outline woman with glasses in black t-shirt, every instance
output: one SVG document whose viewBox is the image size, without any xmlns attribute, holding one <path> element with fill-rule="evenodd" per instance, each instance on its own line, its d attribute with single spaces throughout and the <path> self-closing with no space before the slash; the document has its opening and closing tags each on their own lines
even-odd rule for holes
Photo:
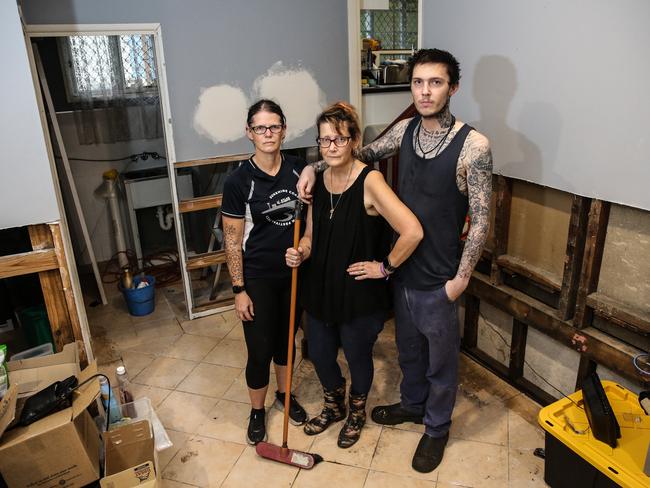
<svg viewBox="0 0 650 488">
<path fill-rule="evenodd" d="M 352 106 L 339 102 L 327 108 L 317 119 L 318 143 L 328 168 L 317 176 L 313 204 L 309 208 L 305 233 L 297 249 L 287 248 L 286 259 L 288 266 L 295 267 L 308 258 L 301 288 L 302 304 L 308 314 L 307 336 L 310 356 L 324 390 L 324 406 L 322 412 L 307 423 L 303 430 L 309 435 L 319 434 L 333 423 L 346 417 L 345 395 L 346 385 L 337 361 L 338 345 L 341 344 L 350 370 L 349 415 L 338 437 L 338 447 L 347 448 L 357 442 L 366 419 L 366 401 L 373 379 L 372 347 L 382 329 L 390 303 L 386 280 L 393 271 L 411 255 L 424 235 L 414 214 L 397 198 L 380 173 L 355 158 L 355 151 L 360 148 L 361 132 L 356 112 Z M 391 226 L 398 236 L 391 249 Z"/>
<path fill-rule="evenodd" d="M 281 153 L 280 149 L 286 133 L 286 119 L 279 105 L 270 100 L 260 100 L 249 108 L 247 120 L 246 135 L 254 145 L 255 153 L 250 159 L 241 162 L 238 168 L 228 176 L 224 186 L 222 212 L 226 257 L 235 295 L 235 310 L 243 325 L 248 354 L 246 369 L 246 379 L 252 408 L 247 433 L 247 441 L 252 445 L 266 439 L 265 414 L 264 404 L 269 382 L 270 362 L 274 363 L 278 387 L 275 404 L 279 409 L 284 410 L 285 382 L 290 305 L 291 273 L 284 260 L 285 249 L 292 245 L 293 235 L 294 210 L 297 202 L 296 183 L 305 163 L 302 159 Z M 289 418 L 294 425 L 303 424 L 307 418 L 306 412 L 291 394 Z"/>
</svg>

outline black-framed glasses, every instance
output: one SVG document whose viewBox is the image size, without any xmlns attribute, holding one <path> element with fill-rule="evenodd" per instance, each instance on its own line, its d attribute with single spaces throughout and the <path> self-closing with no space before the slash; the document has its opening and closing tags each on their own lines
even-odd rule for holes
<svg viewBox="0 0 650 488">
<path fill-rule="evenodd" d="M 338 147 L 343 147 L 348 144 L 352 137 L 350 136 L 338 136 L 334 138 L 317 138 L 316 141 L 320 147 L 325 148 L 329 148 L 332 142 Z"/>
<path fill-rule="evenodd" d="M 280 133 L 284 129 L 284 125 L 278 124 L 267 126 L 262 125 L 252 126 L 249 127 L 251 131 L 258 135 L 263 135 L 268 130 L 275 134 Z"/>
</svg>

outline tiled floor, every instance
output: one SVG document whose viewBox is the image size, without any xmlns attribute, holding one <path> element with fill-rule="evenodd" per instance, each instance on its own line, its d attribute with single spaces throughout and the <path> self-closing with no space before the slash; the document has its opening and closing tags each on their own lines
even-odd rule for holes
<svg viewBox="0 0 650 488">
<path fill-rule="evenodd" d="M 311 470 L 302 470 L 260 458 L 245 441 L 245 430 L 250 409 L 244 375 L 246 351 L 240 323 L 232 312 L 190 321 L 184 319 L 181 287 L 158 290 L 154 314 L 141 318 L 129 317 L 121 295 L 110 291 L 110 305 L 88 309 L 94 352 L 102 370 L 112 374 L 118 364 L 124 363 L 134 384 L 134 395 L 150 398 L 174 445 L 161 453 L 159 461 L 164 487 L 348 487 L 484 488 L 495 487 L 543 487 L 543 461 L 533 455 L 533 449 L 543 446 L 543 432 L 535 423 L 539 406 L 471 360 L 461 355 L 461 378 L 449 441 L 442 464 L 433 473 L 421 474 L 411 469 L 410 461 L 423 429 L 422 425 L 408 424 L 388 428 L 368 422 L 358 443 L 348 450 L 339 449 L 335 442 L 341 423 L 316 437 L 306 436 L 299 427 L 290 426 L 289 444 L 292 448 L 320 454 L 326 460 Z M 401 376 L 397 363 L 393 324 L 388 322 L 375 348 L 375 381 L 369 397 L 369 407 L 399 400 L 398 387 Z M 298 348 L 294 391 L 310 415 L 320 412 L 322 392 L 311 363 L 302 360 Z M 273 397 L 270 393 L 267 398 L 269 442 L 281 443 L 282 414 L 271 406 Z M 270 392 L 274 391 L 275 377 L 272 373 Z"/>
</svg>

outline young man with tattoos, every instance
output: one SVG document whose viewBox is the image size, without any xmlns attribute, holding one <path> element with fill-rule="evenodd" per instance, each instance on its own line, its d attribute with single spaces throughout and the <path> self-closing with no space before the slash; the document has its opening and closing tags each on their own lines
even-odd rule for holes
<svg viewBox="0 0 650 488">
<path fill-rule="evenodd" d="M 450 100 L 459 88 L 460 69 L 457 60 L 448 52 L 436 49 L 423 49 L 416 53 L 410 63 L 411 93 L 419 116 L 398 122 L 385 136 L 361 149 L 359 159 L 367 163 L 382 159 L 399 151 L 399 170 L 398 195 L 419 219 L 424 231 L 424 238 L 409 259 L 394 271 L 394 303 L 396 326 L 396 339 L 403 378 L 400 388 L 401 400 L 398 404 L 375 407 L 372 412 L 372 419 L 379 424 L 393 425 L 405 422 L 424 423 L 426 428 L 413 457 L 412 466 L 417 471 L 430 472 L 440 464 L 448 438 L 458 383 L 458 359 L 460 339 L 456 301 L 466 288 L 488 234 L 491 191 L 492 161 L 489 143 L 486 137 L 454 117 L 450 111 Z M 297 186 L 301 197 L 310 200 L 315 168 L 305 168 Z M 470 229 L 463 249 L 460 237 L 468 211 L 470 218 Z"/>
</svg>

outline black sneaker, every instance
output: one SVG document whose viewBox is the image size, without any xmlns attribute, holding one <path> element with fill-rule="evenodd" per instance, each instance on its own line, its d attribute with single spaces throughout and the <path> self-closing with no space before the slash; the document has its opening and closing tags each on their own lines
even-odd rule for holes
<svg viewBox="0 0 650 488">
<path fill-rule="evenodd" d="M 295 426 L 303 425 L 307 420 L 307 414 L 303 407 L 299 404 L 296 398 L 293 394 L 290 394 L 289 419 L 292 425 L 297 425 Z M 281 393 L 277 390 L 274 395 L 276 395 L 275 406 L 278 409 L 283 412 L 284 411 L 285 393 Z"/>
<path fill-rule="evenodd" d="M 250 445 L 254 445 L 267 439 L 267 435 L 265 425 L 265 411 L 263 407 L 262 409 L 251 409 L 251 413 L 247 433 L 247 441 Z"/>
<path fill-rule="evenodd" d="M 373 409 L 371 415 L 372 420 L 376 423 L 384 425 L 394 425 L 406 422 L 412 422 L 418 424 L 423 424 L 423 415 L 413 413 L 406 410 L 401 406 L 401 403 L 398 403 L 390 405 L 378 406 Z"/>
<path fill-rule="evenodd" d="M 444 452 L 449 436 L 447 432 L 445 436 L 437 438 L 432 437 L 426 434 L 423 434 L 414 454 L 412 462 L 413 469 L 422 473 L 429 473 L 438 467 L 442 460 Z"/>
</svg>

